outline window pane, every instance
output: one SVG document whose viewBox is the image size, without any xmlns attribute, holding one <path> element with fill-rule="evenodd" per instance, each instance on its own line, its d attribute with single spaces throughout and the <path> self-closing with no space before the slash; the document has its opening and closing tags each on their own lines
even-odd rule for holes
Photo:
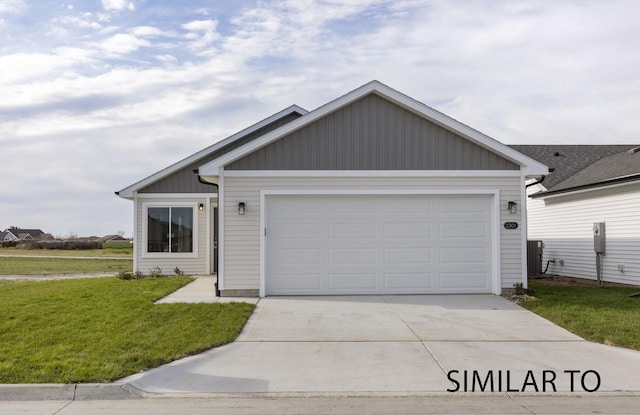
<svg viewBox="0 0 640 415">
<path fill-rule="evenodd" d="M 193 252 L 193 208 L 171 208 L 171 252 Z"/>
<path fill-rule="evenodd" d="M 169 252 L 169 208 L 148 208 L 148 224 L 147 235 L 148 241 L 147 252 Z"/>
</svg>

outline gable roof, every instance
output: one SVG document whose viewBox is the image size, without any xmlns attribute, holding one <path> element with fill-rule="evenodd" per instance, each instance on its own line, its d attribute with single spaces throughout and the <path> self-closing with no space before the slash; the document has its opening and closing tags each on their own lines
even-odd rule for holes
<svg viewBox="0 0 640 415">
<path fill-rule="evenodd" d="M 37 229 L 30 229 L 14 228 L 10 228 L 5 230 L 5 232 L 10 233 L 19 239 L 26 239 L 28 236 L 34 239 L 44 234 L 43 230 Z"/>
<path fill-rule="evenodd" d="M 293 114 L 302 116 L 309 112 L 295 104 L 285 109 L 250 126 L 188 157 L 133 184 L 114 193 L 120 197 L 129 199 L 133 198 L 135 192 L 145 188 L 192 164 L 204 159 L 216 152 L 220 151 L 247 136 L 267 126 Z"/>
<path fill-rule="evenodd" d="M 627 153 L 631 150 L 638 148 L 637 145 L 626 144 L 628 145 L 515 145 L 511 147 L 532 157 L 546 164 L 553 170 L 542 183 L 546 190 L 531 196 L 540 197 L 610 184 L 614 182 L 633 180 L 640 178 L 640 155 L 635 152 Z"/>
<path fill-rule="evenodd" d="M 199 174 L 207 180 L 214 181 L 220 173 L 220 168 L 241 158 L 277 140 L 290 133 L 302 128 L 323 117 L 360 99 L 369 94 L 376 94 L 406 109 L 467 139 L 476 144 L 489 150 L 522 167 L 527 176 L 540 176 L 548 173 L 547 167 L 543 164 L 441 113 L 377 81 L 372 81 L 314 110 L 299 118 L 213 160 L 199 167 Z"/>
</svg>

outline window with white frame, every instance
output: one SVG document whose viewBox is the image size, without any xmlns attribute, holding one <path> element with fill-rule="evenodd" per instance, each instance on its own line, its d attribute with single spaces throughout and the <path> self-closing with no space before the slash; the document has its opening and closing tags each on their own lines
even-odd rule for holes
<svg viewBox="0 0 640 415">
<path fill-rule="evenodd" d="M 147 211 L 147 253 L 194 253 L 194 207 L 186 207 L 148 206 Z"/>
</svg>

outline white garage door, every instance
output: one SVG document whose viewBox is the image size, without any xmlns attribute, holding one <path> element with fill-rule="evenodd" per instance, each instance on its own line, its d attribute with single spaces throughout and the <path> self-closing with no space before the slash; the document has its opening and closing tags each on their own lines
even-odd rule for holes
<svg viewBox="0 0 640 415">
<path fill-rule="evenodd" d="M 492 259 L 492 197 L 487 195 L 361 195 L 355 196 L 297 195 L 293 196 L 267 196 L 266 201 L 266 258 L 265 283 L 267 295 L 400 294 L 457 293 L 491 293 Z"/>
</svg>

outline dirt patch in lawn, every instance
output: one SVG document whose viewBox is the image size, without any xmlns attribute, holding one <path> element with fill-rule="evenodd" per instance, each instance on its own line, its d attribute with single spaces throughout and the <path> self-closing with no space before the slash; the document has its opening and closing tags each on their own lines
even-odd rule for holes
<svg viewBox="0 0 640 415">
<path fill-rule="evenodd" d="M 583 278 L 572 277 L 562 276 L 548 276 L 544 275 L 542 276 L 534 277 L 530 277 L 528 281 L 533 281 L 541 283 L 546 285 L 561 286 L 596 286 L 598 285 L 596 280 L 594 280 Z M 603 282 L 602 286 L 609 287 L 635 287 L 631 285 L 608 282 Z"/>
</svg>

